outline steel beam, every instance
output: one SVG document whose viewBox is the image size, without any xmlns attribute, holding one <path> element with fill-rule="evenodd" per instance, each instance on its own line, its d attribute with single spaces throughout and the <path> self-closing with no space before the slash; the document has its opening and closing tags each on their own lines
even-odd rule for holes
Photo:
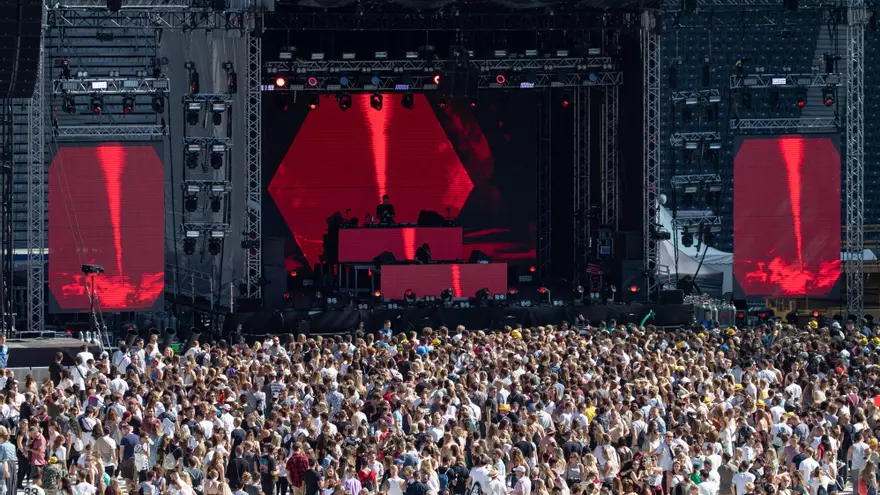
<svg viewBox="0 0 880 495">
<path fill-rule="evenodd" d="M 691 184 L 702 184 L 721 183 L 721 176 L 718 174 L 694 174 L 692 175 L 678 175 L 674 176 L 670 179 L 670 183 L 673 187 Z"/>
<path fill-rule="evenodd" d="M 735 75 L 730 77 L 730 89 L 764 89 L 768 88 L 775 89 L 836 86 L 842 83 L 844 79 L 844 75 L 836 73 L 815 73 L 811 74 L 751 74 L 740 76 Z"/>
<path fill-rule="evenodd" d="M 121 77 L 119 78 L 103 78 L 61 79 L 52 81 L 53 94 L 73 95 L 116 94 L 126 95 L 145 94 L 154 94 L 169 91 L 170 83 L 167 78 L 134 78 Z"/>
<path fill-rule="evenodd" d="M 845 132 L 846 136 L 845 189 L 846 218 L 845 249 L 846 255 L 845 266 L 848 314 L 861 318 L 864 312 L 864 173 L 865 166 L 864 153 L 864 67 L 865 59 L 864 48 L 865 26 L 868 20 L 868 13 L 864 0 L 848 0 L 846 70 L 846 121 Z"/>
<path fill-rule="evenodd" d="M 54 8 L 49 11 L 48 20 L 48 27 L 100 29 L 104 30 L 123 29 L 145 30 L 164 29 L 199 30 L 246 30 L 249 20 L 248 14 L 241 12 L 214 12 L 209 9 L 186 9 L 154 7 L 147 9 L 127 9 L 116 12 L 107 11 L 105 5 L 104 9 L 81 9 L 65 7 Z"/>
<path fill-rule="evenodd" d="M 268 74 L 285 73 L 298 76 L 312 76 L 318 74 L 373 74 L 415 72 L 436 72 L 454 66 L 457 62 L 453 60 L 430 60 L 414 59 L 392 60 L 302 60 L 265 62 L 264 69 Z M 602 70 L 609 71 L 614 68 L 614 60 L 610 57 L 598 56 L 594 57 L 531 57 L 483 59 L 469 60 L 468 67 L 479 72 L 520 71 L 552 72 L 558 70 L 565 70 L 581 72 Z"/>
<path fill-rule="evenodd" d="M 588 88 L 580 88 L 573 93 L 574 115 L 574 131 L 573 142 L 574 146 L 573 209 L 574 257 L 575 281 L 577 285 L 583 285 L 590 256 L 591 240 L 591 150 L 591 101 L 592 91 Z"/>
<path fill-rule="evenodd" d="M 247 170 L 246 175 L 243 243 L 245 279 L 247 287 L 246 297 L 260 299 L 262 296 L 262 233 L 261 210 L 262 188 L 261 143 L 261 95 L 262 65 L 261 52 L 262 48 L 261 33 L 248 30 L 246 34 L 248 55 L 245 117 L 246 121 L 245 152 Z"/>
<path fill-rule="evenodd" d="M 642 14 L 641 44 L 642 72 L 644 93 L 643 100 L 643 202 L 642 206 L 643 218 L 643 252 L 645 263 L 645 293 L 648 298 L 656 297 L 659 287 L 659 258 L 658 241 L 652 238 L 652 233 L 659 224 L 659 202 L 658 195 L 660 172 L 661 120 L 660 104 L 661 96 L 660 69 L 661 61 L 660 36 L 656 28 L 657 20 L 653 12 L 647 11 Z"/>
<path fill-rule="evenodd" d="M 696 5 L 698 9 L 711 8 L 729 8 L 741 10 L 743 7 L 762 8 L 782 9 L 784 4 L 782 0 L 697 0 Z M 829 3 L 825 0 L 799 0 L 798 5 L 798 9 L 816 9 L 823 10 L 829 8 Z M 662 7 L 664 11 L 671 12 L 683 11 L 681 0 L 662 0 Z"/>
<path fill-rule="evenodd" d="M 137 124 L 133 125 L 123 124 L 97 124 L 95 125 L 84 125 L 54 126 L 52 130 L 54 137 L 60 140 L 70 140 L 87 137 L 121 137 L 144 138 L 150 139 L 164 137 L 167 133 L 167 126 L 163 126 L 159 124 Z"/>
<path fill-rule="evenodd" d="M 744 119 L 730 119 L 730 129 L 743 132 L 752 131 L 775 130 L 775 131 L 784 130 L 811 129 L 818 131 L 826 131 L 839 128 L 841 124 L 837 117 L 820 118 L 766 118 Z"/>
<path fill-rule="evenodd" d="M 46 169 L 44 144 L 45 140 L 45 123 L 47 115 L 44 111 L 46 82 L 44 69 L 45 55 L 42 42 L 40 48 L 35 89 L 28 107 L 28 159 L 27 188 L 28 194 L 27 227 L 27 260 L 26 264 L 28 297 L 27 304 L 27 330 L 34 332 L 43 332 L 45 324 L 45 273 L 46 221 L 45 217 L 46 197 Z"/>
<path fill-rule="evenodd" d="M 674 91 L 671 96 L 671 100 L 674 102 L 678 102 L 683 101 L 689 98 L 696 98 L 700 104 L 709 103 L 710 99 L 718 98 L 720 100 L 721 97 L 719 89 L 705 89 L 703 90 L 692 90 Z"/>
<path fill-rule="evenodd" d="M 719 141 L 721 138 L 721 133 L 714 131 L 702 131 L 696 132 L 673 133 L 670 137 L 670 144 L 673 146 L 681 146 L 687 141 Z"/>
<path fill-rule="evenodd" d="M 601 163 L 602 195 L 601 223 L 610 227 L 616 232 L 619 221 L 619 156 L 618 143 L 619 103 L 617 86 L 609 86 L 604 89 L 604 100 L 602 108 L 602 119 L 600 124 L 602 132 L 602 159 Z"/>
</svg>

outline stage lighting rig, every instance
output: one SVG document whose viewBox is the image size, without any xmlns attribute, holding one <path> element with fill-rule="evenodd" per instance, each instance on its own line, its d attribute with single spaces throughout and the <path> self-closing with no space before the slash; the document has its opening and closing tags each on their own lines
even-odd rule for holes
<svg viewBox="0 0 880 495">
<path fill-rule="evenodd" d="M 134 112 L 135 104 L 135 98 L 132 96 L 125 96 L 122 101 L 122 106 L 123 114 L 130 114 Z"/>
<path fill-rule="evenodd" d="M 383 95 L 378 93 L 370 95 L 370 105 L 374 110 L 381 111 L 383 107 Z"/>
<path fill-rule="evenodd" d="M 585 288 L 580 285 L 574 289 L 573 294 L 573 301 L 574 305 L 578 306 L 582 306 L 584 304 L 585 294 Z"/>
<path fill-rule="evenodd" d="M 213 125 L 218 126 L 222 124 L 222 117 L 223 113 L 227 110 L 226 102 L 215 102 L 211 104 L 212 120 Z"/>
<path fill-rule="evenodd" d="M 519 293 L 518 289 L 514 288 L 510 288 L 507 292 L 506 300 L 509 306 L 516 306 L 519 301 Z"/>
<path fill-rule="evenodd" d="M 237 94 L 237 74 L 234 69 L 233 65 L 231 61 L 223 62 L 223 67 L 227 73 L 227 92 L 230 94 Z"/>
<path fill-rule="evenodd" d="M 487 307 L 490 296 L 490 292 L 487 288 L 483 288 L 476 291 L 475 296 L 475 303 L 482 307 Z"/>
<path fill-rule="evenodd" d="M 410 289 L 406 289 L 406 290 L 403 295 L 403 299 L 406 304 L 408 305 L 412 305 L 416 304 L 417 298 L 415 292 Z"/>
<path fill-rule="evenodd" d="M 835 102 L 835 96 L 834 98 L 835 90 L 833 87 L 826 87 L 822 89 L 823 101 L 824 105 L 828 107 L 833 106 Z"/>
<path fill-rule="evenodd" d="M 414 107 L 414 94 L 407 92 L 402 95 L 401 102 L 402 106 L 411 111 Z"/>
<path fill-rule="evenodd" d="M 337 96 L 337 100 L 339 107 L 343 111 L 347 110 L 351 108 L 352 102 L 351 95 L 347 93 L 339 93 Z"/>
<path fill-rule="evenodd" d="M 155 113 L 160 115 L 164 114 L 165 108 L 164 97 L 160 95 L 161 96 L 153 96 L 151 103 L 152 108 Z"/>
<path fill-rule="evenodd" d="M 99 115 L 103 113 L 104 105 L 103 98 L 94 95 L 91 99 L 91 110 L 94 115 Z"/>
<path fill-rule="evenodd" d="M 309 105 L 309 109 L 312 110 L 317 110 L 320 106 L 320 96 L 316 94 L 311 97 Z"/>
<path fill-rule="evenodd" d="M 542 306 L 547 305 L 547 306 L 552 305 L 551 291 L 542 285 L 538 290 L 538 304 Z"/>
<path fill-rule="evenodd" d="M 184 65 L 185 69 L 189 72 L 189 94 L 194 95 L 199 93 L 200 87 L 200 78 L 199 74 L 196 70 L 195 64 L 191 61 L 187 61 Z"/>
<path fill-rule="evenodd" d="M 442 303 L 444 307 L 451 307 L 453 303 L 454 299 L 454 291 L 450 288 L 451 289 L 446 289 L 441 292 L 440 298 Z"/>
<path fill-rule="evenodd" d="M 198 125 L 202 106 L 202 102 L 187 102 L 185 110 L 186 112 L 186 120 L 188 124 L 193 126 Z"/>
<path fill-rule="evenodd" d="M 74 97 L 69 96 L 64 98 L 64 109 L 65 113 L 73 115 L 77 113 L 76 105 Z"/>
<path fill-rule="evenodd" d="M 201 192 L 201 186 L 197 184 L 187 183 L 183 184 L 185 190 L 184 205 L 185 210 L 190 213 L 197 211 L 198 207 L 198 199 Z"/>
<path fill-rule="evenodd" d="M 198 167 L 202 148 L 200 144 L 195 143 L 191 143 L 186 145 L 185 152 L 185 158 L 186 166 L 191 169 L 194 169 Z"/>
</svg>

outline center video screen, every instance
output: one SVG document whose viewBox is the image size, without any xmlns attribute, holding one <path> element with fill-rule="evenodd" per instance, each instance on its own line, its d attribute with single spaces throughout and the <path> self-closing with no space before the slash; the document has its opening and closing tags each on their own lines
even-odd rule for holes
<svg viewBox="0 0 880 495">
<path fill-rule="evenodd" d="M 480 250 L 494 261 L 527 267 L 534 263 L 536 244 L 536 103 L 534 94 L 480 93 L 480 99 L 445 100 L 441 106 L 439 95 L 411 94 L 405 102 L 402 94 L 384 94 L 380 111 L 371 106 L 371 94 L 352 94 L 349 108 L 342 108 L 335 95 L 320 95 L 316 102 L 312 94 L 299 93 L 294 101 L 291 93 L 265 92 L 263 104 L 264 125 L 263 170 L 268 199 L 264 202 L 263 237 L 288 238 L 285 247 L 285 264 L 289 270 L 308 270 L 320 261 L 328 226 L 327 219 L 337 213 L 350 219 L 357 218 L 361 226 L 375 211 L 383 196 L 387 195 L 396 212 L 396 223 L 415 224 L 423 209 L 459 220 L 463 236 L 462 246 L 432 246 L 432 250 L 460 250 L 459 259 L 467 260 L 472 250 Z"/>
<path fill-rule="evenodd" d="M 738 138 L 735 142 L 734 179 L 734 273 L 737 296 L 793 297 L 798 296 L 833 296 L 841 273 L 841 158 L 839 150 L 839 135 L 826 136 L 782 135 L 783 136 Z"/>
</svg>

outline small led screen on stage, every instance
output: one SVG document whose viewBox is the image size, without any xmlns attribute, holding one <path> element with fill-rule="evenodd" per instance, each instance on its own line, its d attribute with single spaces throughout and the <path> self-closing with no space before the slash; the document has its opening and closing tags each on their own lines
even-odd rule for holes
<svg viewBox="0 0 880 495">
<path fill-rule="evenodd" d="M 82 264 L 94 264 L 102 266 L 105 272 L 95 278 L 95 291 L 102 309 L 111 311 L 156 309 L 162 306 L 164 283 L 164 171 L 159 150 L 152 144 L 124 143 L 103 143 L 83 146 L 64 146 L 58 149 L 49 166 L 49 271 L 50 309 L 57 312 L 76 312 L 90 308 L 88 281 L 82 271 Z"/>
<path fill-rule="evenodd" d="M 734 167 L 734 274 L 741 296 L 822 296 L 831 294 L 841 273 L 841 161 L 838 136 L 820 136 L 785 135 L 765 138 L 745 138 L 737 140 Z"/>
<path fill-rule="evenodd" d="M 400 94 L 384 94 L 381 111 L 371 107 L 371 94 L 354 94 L 349 108 L 342 109 L 334 97 L 320 97 L 320 104 L 310 111 L 306 103 L 291 106 L 289 112 L 276 107 L 271 97 L 264 100 L 265 118 L 273 124 L 264 126 L 264 170 L 269 198 L 265 201 L 263 237 L 292 235 L 296 246 L 285 255 L 289 270 L 306 269 L 320 262 L 329 220 L 338 212 L 338 219 L 355 220 L 360 230 L 366 222 L 378 222 L 377 207 L 386 193 L 395 211 L 394 221 L 405 229 L 380 233 L 347 233 L 339 238 L 339 258 L 348 261 L 369 261 L 384 250 L 393 251 L 400 260 L 413 243 L 393 241 L 377 252 L 377 237 L 412 233 L 422 211 L 433 212 L 430 226 L 440 229 L 445 217 L 457 220 L 462 229 L 432 232 L 445 237 L 441 240 L 412 237 L 437 249 L 435 260 L 467 260 L 472 250 L 480 250 L 497 262 L 535 264 L 535 102 L 486 101 L 476 102 L 451 100 L 441 109 L 434 97 L 417 93 L 404 103 Z"/>
</svg>

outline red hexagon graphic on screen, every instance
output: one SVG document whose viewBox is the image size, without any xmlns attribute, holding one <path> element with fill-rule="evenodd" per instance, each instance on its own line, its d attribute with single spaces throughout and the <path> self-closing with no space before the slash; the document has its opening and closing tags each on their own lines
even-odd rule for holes
<svg viewBox="0 0 880 495">
<path fill-rule="evenodd" d="M 81 270 L 82 264 L 95 264 L 104 267 L 104 273 L 94 278 L 95 290 L 101 307 L 106 310 L 136 310 L 153 309 L 161 303 L 164 286 L 164 174 L 162 161 L 153 146 L 127 143 L 102 143 L 85 146 L 65 146 L 59 149 L 49 166 L 49 256 L 48 277 L 50 290 L 60 309 L 69 311 L 86 310 L 90 307 L 88 280 Z"/>
<path fill-rule="evenodd" d="M 402 223 L 416 222 L 421 210 L 432 210 L 445 215 L 448 207 L 452 216 L 457 216 L 474 186 L 424 95 L 414 95 L 413 109 L 405 108 L 398 99 L 386 94 L 382 111 L 371 108 L 369 94 L 352 95 L 352 107 L 344 111 L 329 102 L 309 114 L 282 161 L 268 188 L 308 263 L 313 266 L 323 251 L 323 236 L 327 231 L 327 218 L 338 212 L 362 219 L 373 214 L 383 195 L 388 194 L 395 209 L 396 221 Z"/>
</svg>

